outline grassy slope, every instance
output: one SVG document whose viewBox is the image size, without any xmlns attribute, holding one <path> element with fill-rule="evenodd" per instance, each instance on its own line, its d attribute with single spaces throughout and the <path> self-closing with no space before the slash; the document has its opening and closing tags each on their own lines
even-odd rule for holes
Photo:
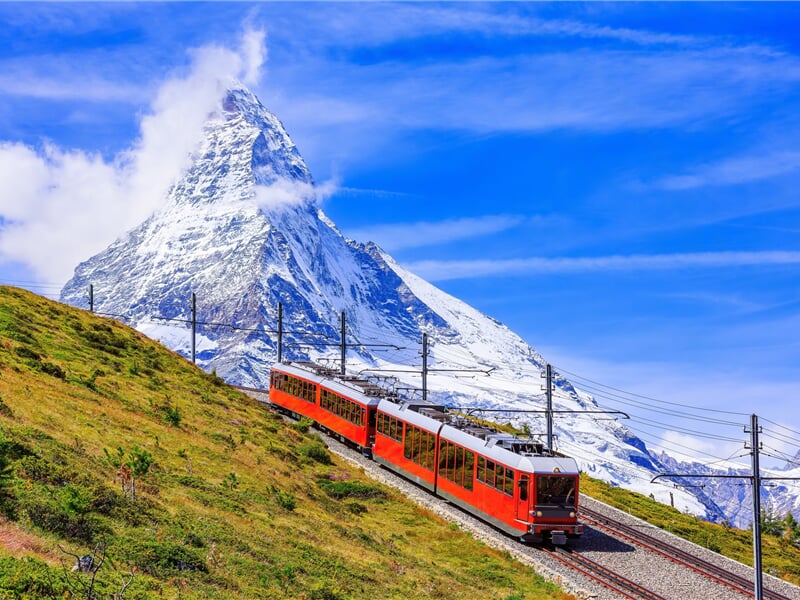
<svg viewBox="0 0 800 600">
<path fill-rule="evenodd" d="M 14 288 L 0 287 L 0 447 L 10 463 L 4 478 L 0 472 L 0 598 L 86 597 L 91 576 L 68 572 L 76 556 L 95 551 L 106 558 L 92 589 L 102 598 L 111 598 L 133 574 L 124 598 L 416 598 L 569 598 L 561 591 L 503 553 L 490 549 L 328 454 L 314 434 L 286 424 L 264 406 L 226 386 L 168 350 L 115 321 L 91 315 Z M 124 493 L 105 451 L 113 455 L 120 446 L 128 456 L 136 447 L 153 455 L 151 470 L 136 482 L 136 499 Z"/>
<path fill-rule="evenodd" d="M 747 565 L 753 566 L 752 532 L 706 522 L 696 517 L 684 514 L 674 508 L 661 504 L 646 496 L 618 488 L 601 481 L 582 476 L 581 491 L 594 498 L 611 505 L 704 547 L 708 548 Z M 781 538 L 765 535 L 762 538 L 762 563 L 764 571 L 796 584 L 800 585 L 800 549 Z"/>
</svg>

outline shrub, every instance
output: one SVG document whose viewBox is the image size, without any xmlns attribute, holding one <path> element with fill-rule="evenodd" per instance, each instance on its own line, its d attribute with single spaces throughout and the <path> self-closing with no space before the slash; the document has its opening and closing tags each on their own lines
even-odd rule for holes
<svg viewBox="0 0 800 600">
<path fill-rule="evenodd" d="M 321 480 L 316 484 L 328 495 L 336 499 L 350 498 L 367 499 L 383 499 L 388 497 L 388 493 L 383 489 L 377 485 L 355 481 L 339 481 Z"/>
<path fill-rule="evenodd" d="M 15 349 L 16 354 L 22 358 L 38 361 L 42 358 L 40 355 L 26 346 L 20 346 Z"/>
<path fill-rule="evenodd" d="M 42 372 L 63 380 L 66 378 L 66 374 L 64 370 L 58 365 L 54 363 L 44 361 L 40 363 L 40 368 Z"/>
<path fill-rule="evenodd" d="M 116 553 L 127 562 L 138 569 L 153 576 L 158 576 L 167 571 L 192 571 L 209 572 L 207 567 L 197 548 L 181 543 L 151 539 L 129 539 L 117 549 Z"/>
<path fill-rule="evenodd" d="M 99 534 L 105 533 L 105 529 L 100 523 L 96 516 L 90 512 L 91 492 L 83 488 L 71 484 L 56 489 L 39 486 L 27 492 L 20 499 L 20 503 L 31 522 L 42 530 L 50 532 L 72 541 L 91 544 Z"/>
<path fill-rule="evenodd" d="M 280 507 L 290 512 L 296 508 L 296 497 L 290 492 L 286 492 L 273 486 L 270 489 L 272 497 Z"/>
<path fill-rule="evenodd" d="M 321 464 L 328 465 L 332 465 L 332 459 L 329 452 L 323 443 L 318 441 L 312 441 L 300 445 L 297 450 L 301 455 Z"/>
<path fill-rule="evenodd" d="M 366 506 L 360 503 L 354 502 L 347 504 L 346 508 L 350 512 L 355 515 L 360 515 L 369 511 Z"/>
<path fill-rule="evenodd" d="M 314 422 L 310 419 L 306 417 L 303 417 L 295 423 L 290 424 L 293 429 L 301 433 L 307 433 Z"/>
<path fill-rule="evenodd" d="M 27 557 L 17 558 L 10 556 L 0 557 L 0 597 L 5 598 L 64 598 L 69 591 L 66 583 L 54 576 L 54 569 L 41 561 Z"/>
<path fill-rule="evenodd" d="M 174 406 L 168 402 L 161 406 L 160 409 L 166 422 L 170 425 L 174 427 L 180 427 L 181 417 L 179 410 L 177 406 Z"/>
</svg>

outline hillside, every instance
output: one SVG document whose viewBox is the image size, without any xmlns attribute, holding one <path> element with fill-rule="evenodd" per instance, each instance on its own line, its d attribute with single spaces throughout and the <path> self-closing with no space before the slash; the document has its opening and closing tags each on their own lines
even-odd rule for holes
<svg viewBox="0 0 800 600">
<path fill-rule="evenodd" d="M 266 408 L 129 327 L 14 288 L 0 287 L 0 597 L 5 598 L 182 598 L 494 598 L 519 599 L 566 598 L 570 597 L 503 553 L 491 549 L 382 486 L 378 486 L 328 452 L 317 436 L 298 424 L 290 425 Z M 71 571 L 78 556 L 93 555 L 95 573 Z"/>
</svg>

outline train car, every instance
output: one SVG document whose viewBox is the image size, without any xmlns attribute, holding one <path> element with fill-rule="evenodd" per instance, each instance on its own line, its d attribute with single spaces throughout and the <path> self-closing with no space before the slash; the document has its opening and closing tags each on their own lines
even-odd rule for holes
<svg viewBox="0 0 800 600">
<path fill-rule="evenodd" d="M 558 545 L 566 543 L 566 538 L 580 536 L 584 530 L 577 520 L 579 474 L 576 461 L 567 457 L 553 456 L 541 445 L 506 434 L 499 434 L 485 428 L 456 422 L 456 426 L 446 425 L 440 433 L 437 494 L 526 543 L 547 541 Z"/>
<path fill-rule="evenodd" d="M 270 402 L 292 413 L 308 417 L 328 432 L 354 446 L 384 466 L 526 543 L 547 541 L 563 545 L 568 537 L 579 537 L 584 529 L 577 519 L 579 492 L 579 473 L 575 459 L 553 454 L 540 444 L 498 432 L 446 411 L 444 407 L 427 403 L 419 404 L 408 403 L 363 380 L 354 378 L 339 379 L 334 370 L 303 364 L 278 364 L 271 371 Z"/>
<path fill-rule="evenodd" d="M 379 399 L 368 395 L 373 388 L 332 379 L 332 370 L 305 364 L 281 364 L 273 366 L 271 370 L 269 399 L 271 403 L 297 416 L 303 416 L 311 419 L 323 429 L 349 445 L 356 447 L 366 455 L 370 455 L 375 436 L 376 411 Z M 356 382 L 367 383 L 360 380 Z"/>
</svg>

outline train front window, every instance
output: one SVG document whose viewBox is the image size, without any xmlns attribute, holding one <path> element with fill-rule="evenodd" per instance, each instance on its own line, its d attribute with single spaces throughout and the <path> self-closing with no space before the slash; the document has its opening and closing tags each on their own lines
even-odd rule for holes
<svg viewBox="0 0 800 600">
<path fill-rule="evenodd" d="M 575 501 L 576 478 L 572 476 L 538 476 L 536 479 L 536 501 L 537 505 L 550 505 L 559 506 L 574 505 Z"/>
</svg>

